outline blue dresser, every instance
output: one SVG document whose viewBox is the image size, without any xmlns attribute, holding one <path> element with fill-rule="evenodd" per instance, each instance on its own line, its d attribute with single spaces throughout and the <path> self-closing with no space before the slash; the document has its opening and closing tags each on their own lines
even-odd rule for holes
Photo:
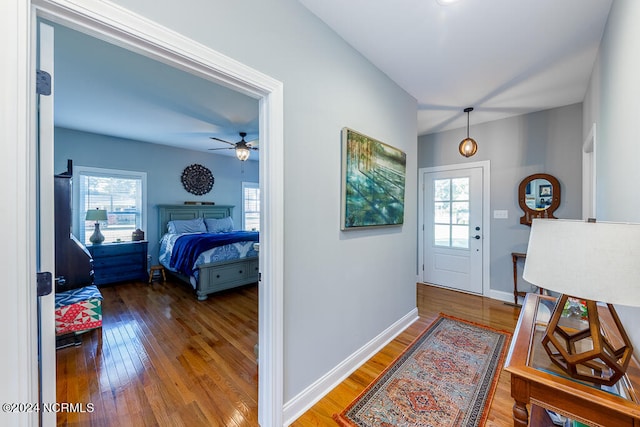
<svg viewBox="0 0 640 427">
<path fill-rule="evenodd" d="M 148 280 L 147 263 L 147 252 L 148 242 L 144 241 L 135 241 L 137 242 L 106 243 L 95 245 L 89 245 L 87 248 L 91 254 L 93 259 L 94 277 L 94 284 L 99 285 L 132 280 L 137 280 L 146 282 Z"/>
</svg>

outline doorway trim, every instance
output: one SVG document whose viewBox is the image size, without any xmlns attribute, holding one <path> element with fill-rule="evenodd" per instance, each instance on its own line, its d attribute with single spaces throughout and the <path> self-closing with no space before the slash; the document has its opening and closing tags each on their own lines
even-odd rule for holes
<svg viewBox="0 0 640 427">
<path fill-rule="evenodd" d="M 593 218 L 597 218 L 596 201 L 596 123 L 594 122 L 590 128 L 589 132 L 583 143 L 582 150 L 582 187 L 583 191 L 582 198 L 582 213 L 583 219 Z"/>
<path fill-rule="evenodd" d="M 482 247 L 483 252 L 482 267 L 482 296 L 489 296 L 490 292 L 490 199 L 490 160 L 484 160 L 484 161 L 419 168 L 418 215 L 418 249 L 416 269 L 416 281 L 420 283 L 424 283 L 422 269 L 426 228 L 424 220 L 424 195 L 425 183 L 424 177 L 425 173 L 441 172 L 461 169 L 482 168 L 482 186 L 483 190 L 482 211 L 483 218 L 482 223 L 483 232 Z"/>
<path fill-rule="evenodd" d="M 261 279 L 259 287 L 259 338 L 260 358 L 258 397 L 258 417 L 260 425 L 269 426 L 282 425 L 284 389 L 283 337 L 284 217 L 283 141 L 284 125 L 283 84 L 276 80 L 161 25 L 114 4 L 96 0 L 31 0 L 31 14 L 85 33 L 245 94 L 259 100 L 259 125 L 261 137 L 261 157 L 259 173 L 262 213 L 260 264 Z M 46 381 L 55 381 L 55 372 L 46 372 Z M 29 163 L 27 170 L 36 171 L 35 165 Z M 35 137 L 30 137 L 30 145 L 35 148 Z M 32 81 L 29 93 L 36 93 Z M 28 194 L 28 198 L 35 198 L 35 194 Z"/>
</svg>

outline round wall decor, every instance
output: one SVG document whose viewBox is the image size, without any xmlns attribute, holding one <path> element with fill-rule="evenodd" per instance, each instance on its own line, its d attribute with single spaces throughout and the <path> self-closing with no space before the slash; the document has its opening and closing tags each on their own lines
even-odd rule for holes
<svg viewBox="0 0 640 427">
<path fill-rule="evenodd" d="M 211 171 L 207 168 L 199 164 L 193 164 L 186 167 L 183 172 L 181 178 L 182 183 L 185 189 L 189 192 L 196 195 L 204 195 L 211 191 L 214 183 L 214 178 Z"/>
</svg>

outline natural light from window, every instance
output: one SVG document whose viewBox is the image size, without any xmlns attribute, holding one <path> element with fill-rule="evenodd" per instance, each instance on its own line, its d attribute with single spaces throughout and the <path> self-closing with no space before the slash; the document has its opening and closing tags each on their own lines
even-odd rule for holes
<svg viewBox="0 0 640 427">
<path fill-rule="evenodd" d="M 243 230 L 251 230 L 260 231 L 260 193 L 259 184 L 254 182 L 242 182 L 243 204 L 242 217 L 243 225 L 242 223 Z"/>
<path fill-rule="evenodd" d="M 78 236 L 83 243 L 87 244 L 94 229 L 94 221 L 84 221 L 88 209 L 103 209 L 107 211 L 107 221 L 100 222 L 100 231 L 105 237 L 104 243 L 132 240 L 132 233 L 137 229 L 145 230 L 146 224 L 146 214 L 145 210 L 146 202 L 145 192 L 146 182 L 146 173 L 140 172 L 83 167 L 74 167 L 74 174 L 74 222 L 78 224 Z"/>
</svg>

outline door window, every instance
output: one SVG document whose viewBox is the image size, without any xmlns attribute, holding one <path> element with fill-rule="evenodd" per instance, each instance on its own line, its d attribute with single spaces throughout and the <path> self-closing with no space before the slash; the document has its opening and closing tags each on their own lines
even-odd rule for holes
<svg viewBox="0 0 640 427">
<path fill-rule="evenodd" d="M 433 245 L 441 247 L 460 248 L 469 249 L 469 177 L 460 177 L 462 178 L 444 179 L 437 179 L 433 180 L 433 216 L 434 220 Z"/>
</svg>

